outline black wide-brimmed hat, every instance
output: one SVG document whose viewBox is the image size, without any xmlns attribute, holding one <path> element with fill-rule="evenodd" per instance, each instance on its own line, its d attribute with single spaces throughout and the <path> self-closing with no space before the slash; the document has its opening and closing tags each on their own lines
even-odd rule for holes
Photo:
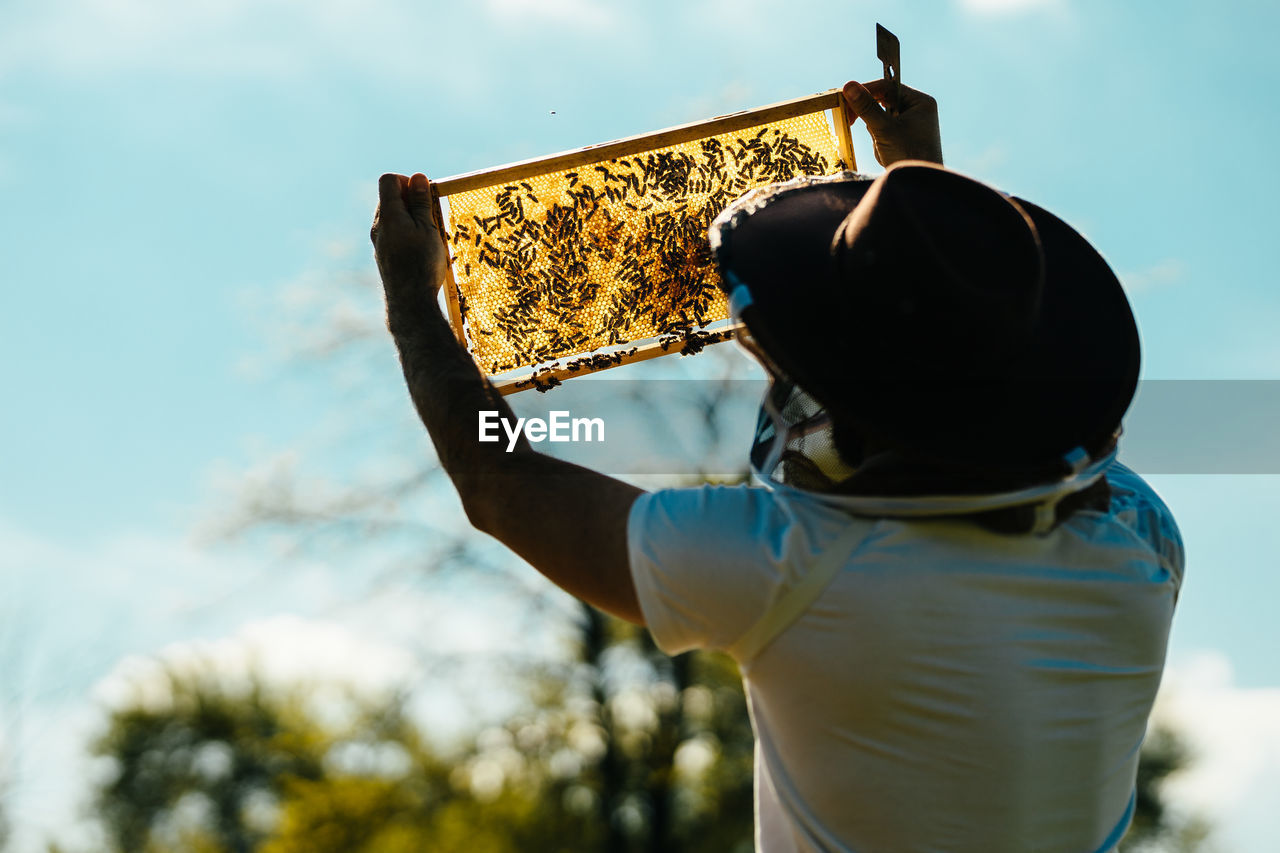
<svg viewBox="0 0 1280 853">
<path fill-rule="evenodd" d="M 1024 472 L 1055 472 L 1078 447 L 1094 457 L 1110 447 L 1136 387 L 1141 352 L 1133 315 L 1121 285 L 1107 263 L 1079 233 L 1047 211 L 942 167 L 920 162 L 897 163 L 874 181 L 853 173 L 802 179 L 757 190 L 733 203 L 713 222 L 709 237 L 725 288 L 755 344 L 780 372 L 824 406 L 836 423 L 851 427 L 858 435 L 920 458 Z"/>
</svg>

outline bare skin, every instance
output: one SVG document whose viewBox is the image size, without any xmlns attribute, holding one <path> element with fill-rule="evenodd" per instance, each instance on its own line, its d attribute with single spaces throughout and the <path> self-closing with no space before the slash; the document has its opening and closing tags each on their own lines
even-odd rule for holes
<svg viewBox="0 0 1280 853">
<path fill-rule="evenodd" d="M 920 160 L 943 164 L 936 99 L 904 85 L 900 87 L 901 97 L 900 111 L 896 116 L 886 111 L 890 82 L 883 80 L 876 80 L 863 84 L 851 81 L 843 87 L 845 101 L 854 117 L 863 119 L 872 135 L 876 160 L 884 167 L 901 160 Z"/>
<path fill-rule="evenodd" d="M 626 536 L 627 515 L 642 490 L 598 472 L 540 454 L 521 436 L 512 453 L 503 444 L 478 442 L 478 412 L 493 411 L 514 420 L 511 409 L 480 372 L 471 356 L 458 342 L 439 307 L 436 294 L 445 280 L 447 251 L 432 211 L 429 180 L 423 175 L 384 174 L 379 180 L 379 203 L 371 233 L 377 264 L 384 287 L 388 326 L 396 344 L 409 393 L 474 527 L 496 538 L 560 587 L 607 613 L 637 624 L 645 624 L 630 573 Z M 892 117 L 880 107 L 887 90 L 877 81 L 863 85 L 851 82 L 843 89 L 852 114 L 868 123 L 879 161 L 886 166 L 900 159 L 924 159 L 942 163 L 935 101 L 928 96 L 902 86 L 903 111 Z"/>
<path fill-rule="evenodd" d="M 436 294 L 444 279 L 446 250 L 432 215 L 428 178 L 418 173 L 409 178 L 389 173 L 379 180 L 379 205 L 371 235 L 386 297 L 388 325 L 395 340 L 410 395 L 474 527 L 495 537 L 568 592 L 613 615 L 640 625 L 644 623 L 631 579 L 626 546 L 626 514 L 641 490 L 606 475 L 535 452 L 523 436 L 510 454 L 502 443 L 478 442 L 478 411 L 489 410 L 514 421 L 512 410 L 479 371 L 473 359 L 458 342 L 438 306 Z"/>
</svg>

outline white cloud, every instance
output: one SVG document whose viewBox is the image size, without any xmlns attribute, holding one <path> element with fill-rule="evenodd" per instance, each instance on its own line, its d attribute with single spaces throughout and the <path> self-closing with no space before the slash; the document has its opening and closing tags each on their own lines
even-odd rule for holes
<svg viewBox="0 0 1280 853">
<path fill-rule="evenodd" d="M 604 29 L 616 22 L 616 14 L 604 4 L 587 0 L 486 0 L 490 15 L 501 22 L 517 24 L 540 19 L 571 27 L 576 29 L 593 30 Z"/>
<path fill-rule="evenodd" d="M 10 132 L 16 129 L 25 129 L 33 123 L 33 115 L 28 107 L 10 101 L 0 100 L 0 131 Z M 11 155 L 0 147 L 0 185 L 10 182 L 17 173 L 17 168 Z"/>
<path fill-rule="evenodd" d="M 484 4 L 418 4 L 405 0 L 372 0 L 366 4 L 342 0 L 185 0 L 181 4 L 159 0 L 51 0 L 38 4 L 24 17 L 12 14 L 0 34 L 0 71 L 15 67 L 37 68 L 77 76 L 113 71 L 164 70 L 188 73 L 257 78 L 294 78 L 339 64 L 398 76 L 406 82 L 448 81 L 448 86 L 423 87 L 443 91 L 466 90 L 473 77 L 484 79 L 502 45 L 493 39 L 494 22 L 523 26 L 542 21 L 570 31 L 595 31 L 617 23 L 614 11 L 588 0 L 489 0 Z"/>
<path fill-rule="evenodd" d="M 705 93 L 674 102 L 666 118 L 672 125 L 704 119 L 710 116 L 720 115 L 755 106 L 752 102 L 755 97 L 752 85 L 743 80 L 733 80 L 713 92 Z"/>
<path fill-rule="evenodd" d="M 1119 277 L 1126 291 L 1131 294 L 1144 293 L 1182 281 L 1186 273 L 1186 266 L 1180 259 L 1170 258 L 1141 270 L 1121 273 Z"/>
<path fill-rule="evenodd" d="M 219 634 L 247 618 L 260 618 L 280 609 L 281 601 L 302 612 L 316 612 L 342 601 L 350 591 L 337 582 L 338 573 L 321 564 L 299 562 L 281 572 L 270 556 L 206 549 L 182 536 L 122 534 L 103 541 L 70 546 L 35 536 L 0 520 L 0 573 L 17 593 L 0 604 L 0 664 L 6 669 L 6 688 L 30 706 L 78 696 L 121 655 L 153 649 L 166 642 L 211 631 Z"/>
<path fill-rule="evenodd" d="M 293 61 L 287 51 L 272 52 L 261 38 L 256 46 L 246 39 L 233 54 L 225 38 L 249 8 L 248 0 L 198 0 L 177 4 L 132 0 L 56 0 L 33 7 L 38 10 L 26 20 L 10 21 L 1 42 L 7 65 L 37 66 L 71 72 L 121 68 L 234 68 L 243 70 L 271 68 L 279 71 Z M 306 16 L 299 16 L 305 27 Z"/>
<path fill-rule="evenodd" d="M 953 167 L 964 173 L 982 178 L 994 172 L 1009 161 L 1010 155 L 1008 147 L 1002 143 L 994 143 L 983 148 L 976 153 L 966 152 L 961 153 Z"/>
<path fill-rule="evenodd" d="M 733 41 L 744 40 L 775 32 L 778 8 L 785 5 L 773 0 L 706 0 L 700 3 L 688 5 L 685 9 L 694 28 L 704 28 L 729 35 Z"/>
<path fill-rule="evenodd" d="M 1056 5 L 1058 0 L 960 0 L 960 5 L 964 10 L 977 14 L 1003 14 L 1019 12 Z"/>
<path fill-rule="evenodd" d="M 73 850 L 102 850 L 108 847 L 89 824 L 76 820 L 78 790 L 73 792 L 68 780 L 91 780 L 99 766 L 85 754 L 84 746 L 96 731 L 99 715 L 93 707 L 79 701 L 47 703 L 23 717 L 16 731 L 22 741 L 15 766 L 5 768 L 15 785 L 4 804 L 13 824 L 13 836 L 10 842 L 13 853 L 44 853 L 54 833 Z"/>
<path fill-rule="evenodd" d="M 170 644 L 154 655 L 124 657 L 94 689 L 95 698 L 109 707 L 138 705 L 163 709 L 172 699 L 167 672 L 214 679 L 229 693 L 247 690 L 255 678 L 266 684 L 322 686 L 329 683 L 353 690 L 356 695 L 373 698 L 387 695 L 419 677 L 419 665 L 407 650 L 357 632 L 333 620 L 303 618 L 296 615 L 284 614 L 243 626 L 234 636 L 210 640 L 193 640 Z"/>
<path fill-rule="evenodd" d="M 494 16 L 525 23 L 540 18 L 575 29 L 592 29 L 608 23 L 609 16 L 584 0 L 493 0 L 487 5 L 414 4 L 408 0 L 373 0 L 367 4 L 342 0 L 186 0 L 180 4 L 158 0 L 51 0 L 30 6 L 27 15 L 11 14 L 0 34 L 0 72 L 19 67 L 78 78 L 114 72 L 166 72 L 225 78 L 305 80 L 314 74 L 343 66 L 420 87 L 425 100 L 448 96 L 468 98 L 494 89 L 495 58 L 503 46 L 492 37 Z"/>
<path fill-rule="evenodd" d="M 229 692 L 247 688 L 252 672 L 266 684 L 314 686 L 309 695 L 315 711 L 339 725 L 350 708 L 348 688 L 358 697 L 375 698 L 414 682 L 421 666 L 410 651 L 334 621 L 283 615 L 244 625 L 232 636 L 215 640 L 193 639 L 169 644 L 154 655 L 130 654 L 119 660 L 91 690 L 92 701 L 68 691 L 31 705 L 20 717 L 9 711 L 6 727 L 18 741 L 13 772 L 16 789 L 7 805 L 15 822 L 15 851 L 43 851 L 45 838 L 52 836 L 73 845 L 72 849 L 99 849 L 93 826 L 74 817 L 99 764 L 86 752 L 86 745 L 101 731 L 102 709 L 130 705 L 160 710 L 172 700 L 165 669 L 216 679 Z M 70 625 L 61 629 L 75 635 Z"/>
<path fill-rule="evenodd" d="M 1191 657 L 1186 665 L 1169 669 L 1154 716 L 1156 720 L 1168 722 L 1185 739 L 1192 751 L 1192 762 L 1188 769 L 1169 780 L 1165 793 L 1173 806 L 1186 814 L 1200 814 L 1209 820 L 1215 841 L 1237 853 L 1263 853 L 1274 849 L 1274 804 L 1280 801 L 1280 687 L 1250 688 L 1236 686 L 1230 660 L 1221 652 L 1201 652 Z"/>
<path fill-rule="evenodd" d="M 180 667 L 211 665 L 233 683 L 252 665 L 274 680 L 327 679 L 352 682 L 367 694 L 408 679 L 450 685 L 431 694 L 430 710 L 438 712 L 443 696 L 471 690 L 477 697 L 488 683 L 475 672 L 484 655 L 507 650 L 550 656 L 555 639 L 515 599 L 500 601 L 491 591 L 395 578 L 372 590 L 359 565 L 279 564 L 269 555 L 227 555 L 202 549 L 183 538 L 126 536 L 72 548 L 0 522 L 0 572 L 21 596 L 0 602 L 0 726 L 7 748 L 18 752 L 20 788 L 10 801 L 26 850 L 38 850 L 37 838 L 47 830 L 70 828 L 87 772 L 84 741 L 98 715 L 88 697 L 112 704 L 134 689 L 149 690 L 150 701 L 163 702 L 153 656 Z M 1238 853 L 1271 851 L 1274 831 L 1273 804 L 1280 799 L 1280 687 L 1248 688 L 1236 685 L 1228 659 L 1222 653 L 1203 653 L 1169 669 L 1156 714 L 1176 727 L 1196 753 L 1191 767 L 1169 782 L 1168 795 L 1176 809 L 1209 818 L 1218 842 Z"/>
<path fill-rule="evenodd" d="M 443 738 L 464 731 L 473 722 L 510 709 L 493 692 L 494 676 L 483 666 L 487 656 L 505 652 L 552 657 L 557 639 L 546 618 L 535 613 L 519 588 L 534 595 L 546 588 L 534 581 L 532 570 L 504 582 L 501 592 L 472 582 L 465 590 L 441 577 L 427 582 L 420 573 L 387 574 L 348 559 L 329 564 L 296 558 L 284 563 L 272 549 L 253 552 L 205 549 L 182 535 L 119 535 L 104 541 L 70 545 L 34 535 L 0 518 L 0 573 L 11 593 L 0 601 L 0 760 L 13 761 L 16 788 L 7 794 L 5 806 L 16 825 L 17 852 L 43 851 L 46 835 L 74 840 L 90 830 L 75 818 L 92 770 L 84 749 L 101 716 L 98 704 L 112 705 L 135 697 L 154 705 L 167 701 L 159 667 L 210 668 L 230 689 L 244 682 L 251 665 L 269 681 L 353 686 L 365 696 L 399 686 L 423 687 L 412 707 L 432 722 L 430 732 Z M 87 842 L 74 849 L 97 849 Z"/>
</svg>

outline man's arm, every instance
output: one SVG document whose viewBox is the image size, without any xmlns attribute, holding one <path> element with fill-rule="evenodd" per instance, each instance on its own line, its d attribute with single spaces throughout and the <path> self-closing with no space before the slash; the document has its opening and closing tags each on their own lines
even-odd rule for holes
<svg viewBox="0 0 1280 853">
<path fill-rule="evenodd" d="M 500 418 L 516 419 L 507 403 L 480 373 L 474 361 L 457 340 L 439 308 L 436 294 L 446 275 L 446 251 L 433 211 L 428 179 L 419 174 L 409 178 L 388 173 L 379 181 L 379 205 L 371 235 L 386 299 L 388 324 L 396 344 L 410 396 L 473 525 L 500 540 L 560 587 L 600 609 L 637 624 L 644 624 L 630 573 L 626 537 L 627 517 L 640 489 L 588 469 L 535 452 L 522 434 L 513 452 L 506 452 L 506 442 L 479 442 L 479 411 L 497 411 Z"/>
</svg>

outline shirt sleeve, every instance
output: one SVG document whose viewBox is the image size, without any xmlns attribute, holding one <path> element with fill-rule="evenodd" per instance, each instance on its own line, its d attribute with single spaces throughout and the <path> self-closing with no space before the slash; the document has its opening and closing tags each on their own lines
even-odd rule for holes
<svg viewBox="0 0 1280 853">
<path fill-rule="evenodd" d="M 1185 552 L 1181 534 L 1172 512 L 1143 478 L 1121 463 L 1115 462 L 1108 468 L 1106 476 L 1112 491 L 1112 508 L 1158 555 L 1161 565 L 1171 573 L 1177 586 L 1181 586 L 1185 568 Z"/>
<path fill-rule="evenodd" d="M 805 530 L 769 490 L 749 487 L 704 486 L 697 488 L 664 490 L 643 495 L 633 504 L 628 521 L 628 546 L 631 571 L 640 607 L 657 646 L 670 655 L 696 648 L 726 649 L 751 627 L 765 611 L 794 570 L 790 568 L 797 555 L 814 551 Z"/>
</svg>

